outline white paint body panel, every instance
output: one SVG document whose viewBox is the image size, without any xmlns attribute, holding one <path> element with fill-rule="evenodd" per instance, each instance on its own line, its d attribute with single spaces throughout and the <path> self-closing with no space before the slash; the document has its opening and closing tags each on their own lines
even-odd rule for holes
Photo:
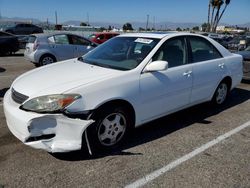
<svg viewBox="0 0 250 188">
<path fill-rule="evenodd" d="M 167 40 L 172 37 L 192 34 L 130 34 L 118 36 L 118 37 L 131 36 L 162 39 L 152 50 L 142 62 L 134 69 L 127 71 L 122 71 L 90 65 L 74 59 L 47 66 L 25 73 L 15 80 L 11 87 L 17 91 L 32 98 L 44 95 L 68 93 L 75 93 L 79 94 L 83 97 L 66 108 L 71 111 L 80 112 L 96 109 L 107 102 L 118 99 L 124 100 L 131 104 L 135 112 L 135 127 L 160 117 L 196 104 L 211 100 L 216 88 L 223 78 L 228 77 L 232 79 L 231 90 L 239 84 L 242 78 L 242 57 L 238 55 L 232 54 L 214 41 L 204 37 L 216 46 L 224 58 L 175 67 L 163 71 L 155 72 L 142 72 L 150 60 L 159 47 Z M 41 122 L 51 119 L 57 121 L 55 130 L 57 139 L 35 143 L 29 143 L 31 146 L 53 152 L 79 149 L 79 143 L 81 143 L 81 135 L 84 131 L 93 121 L 78 120 L 68 118 L 63 115 L 40 114 L 29 112 L 25 112 L 19 109 L 19 105 L 12 101 L 10 91 L 4 96 L 4 108 L 8 126 L 15 136 L 24 142 L 26 137 L 30 136 L 26 129 L 30 124 L 38 119 Z M 225 64 L 222 68 L 218 65 Z"/>
</svg>

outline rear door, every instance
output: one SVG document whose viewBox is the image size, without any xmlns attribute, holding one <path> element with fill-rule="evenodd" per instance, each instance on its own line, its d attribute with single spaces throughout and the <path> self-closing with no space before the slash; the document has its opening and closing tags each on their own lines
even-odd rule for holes
<svg viewBox="0 0 250 188">
<path fill-rule="evenodd" d="M 189 39 L 191 59 L 191 64 L 193 68 L 193 85 L 191 97 L 191 103 L 196 103 L 208 100 L 215 90 L 219 83 L 222 79 L 224 74 L 225 74 L 226 68 L 225 60 L 216 48 L 206 39 L 202 37 L 196 36 L 189 36 L 188 39 Z"/>
<path fill-rule="evenodd" d="M 57 34 L 59 35 L 54 35 L 54 44 L 51 44 L 52 50 L 56 55 L 56 59 L 59 61 L 68 59 L 76 57 L 74 55 L 74 46 L 70 44 L 68 36 L 65 34 Z"/>
</svg>

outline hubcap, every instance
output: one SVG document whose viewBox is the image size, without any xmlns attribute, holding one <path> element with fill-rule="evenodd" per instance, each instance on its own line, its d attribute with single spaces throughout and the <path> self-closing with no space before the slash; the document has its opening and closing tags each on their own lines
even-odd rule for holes
<svg viewBox="0 0 250 188">
<path fill-rule="evenodd" d="M 99 127 L 98 132 L 98 138 L 101 144 L 106 146 L 110 146 L 114 145 L 119 142 L 124 135 L 124 134 L 126 130 L 126 126 L 127 126 L 125 117 L 120 113 L 113 113 L 104 118 Z"/>
<path fill-rule="evenodd" d="M 44 57 L 42 61 L 42 64 L 45 65 L 50 64 L 54 62 L 53 58 L 49 57 Z"/>
<path fill-rule="evenodd" d="M 225 101 L 227 94 L 227 85 L 224 83 L 222 83 L 219 87 L 217 91 L 216 100 L 217 104 L 221 104 Z"/>
</svg>

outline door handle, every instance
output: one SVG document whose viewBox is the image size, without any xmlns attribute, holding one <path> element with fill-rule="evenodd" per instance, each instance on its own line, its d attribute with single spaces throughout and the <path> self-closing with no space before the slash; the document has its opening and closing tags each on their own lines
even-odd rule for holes
<svg viewBox="0 0 250 188">
<path fill-rule="evenodd" d="M 183 77 L 184 76 L 190 77 L 192 73 L 192 71 L 187 71 L 183 73 Z"/>
<path fill-rule="evenodd" d="M 218 66 L 221 68 L 224 68 L 225 63 L 224 65 L 224 63 L 220 63 Z"/>
</svg>

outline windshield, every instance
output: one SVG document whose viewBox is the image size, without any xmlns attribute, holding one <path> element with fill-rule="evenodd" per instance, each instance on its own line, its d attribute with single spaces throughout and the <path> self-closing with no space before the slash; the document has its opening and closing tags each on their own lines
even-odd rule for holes
<svg viewBox="0 0 250 188">
<path fill-rule="evenodd" d="M 155 46 L 159 41 L 159 39 L 144 38 L 132 37 L 116 37 L 104 43 L 98 47 L 78 60 L 91 64 L 104 67 L 120 70 L 129 70 L 133 69 L 139 65 L 142 61 L 149 53 Z"/>
</svg>

